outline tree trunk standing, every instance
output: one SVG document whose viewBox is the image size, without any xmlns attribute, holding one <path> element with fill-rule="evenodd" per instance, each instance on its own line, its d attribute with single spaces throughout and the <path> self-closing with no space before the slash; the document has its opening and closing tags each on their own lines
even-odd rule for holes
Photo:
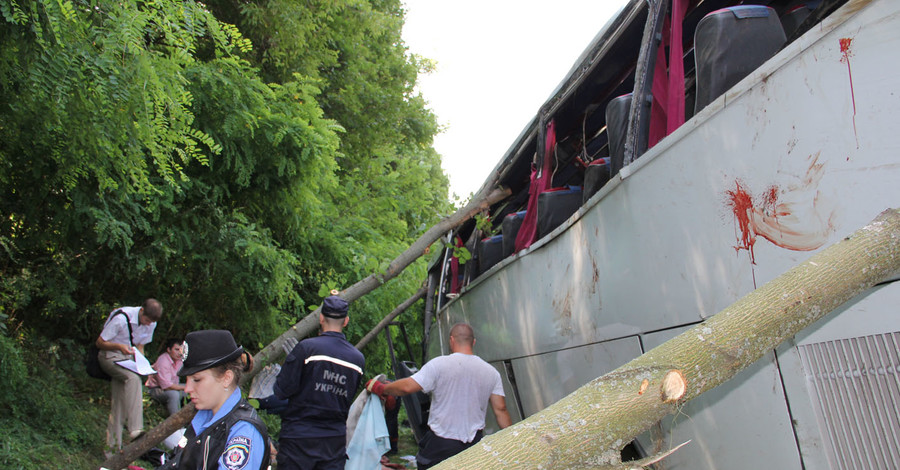
<svg viewBox="0 0 900 470">
<path fill-rule="evenodd" d="M 419 300 L 425 297 L 426 293 L 426 288 L 422 287 L 411 297 L 402 303 L 383 319 L 368 333 L 354 346 L 358 349 L 361 350 L 370 342 L 392 321 L 398 316 Z"/>
<path fill-rule="evenodd" d="M 610 373 L 590 382 L 563 399 L 529 418 L 484 439 L 477 445 L 439 465 L 436 469 L 577 468 L 617 465 L 621 448 L 683 403 L 726 381 L 786 340 L 860 293 L 897 275 L 900 270 L 900 211 L 892 209 L 882 213 L 870 224 L 747 295 L 711 318 Z"/>
<path fill-rule="evenodd" d="M 491 185 L 484 187 L 467 205 L 429 229 L 406 250 L 391 262 L 384 273 L 371 275 L 359 281 L 341 293 L 341 297 L 348 302 L 352 302 L 370 292 L 398 275 L 413 262 L 425 253 L 426 249 L 443 235 L 511 194 L 511 190 Z M 100 468 L 113 469 L 122 469 L 176 430 L 187 425 L 193 417 L 196 411 L 192 403 L 158 425 L 141 438 L 125 447 L 122 451 L 103 462 Z M 288 338 L 301 339 L 313 333 L 318 327 L 319 307 L 254 355 L 254 368 L 242 377 L 241 384 L 247 383 L 265 366 L 283 354 L 283 345 Z"/>
</svg>

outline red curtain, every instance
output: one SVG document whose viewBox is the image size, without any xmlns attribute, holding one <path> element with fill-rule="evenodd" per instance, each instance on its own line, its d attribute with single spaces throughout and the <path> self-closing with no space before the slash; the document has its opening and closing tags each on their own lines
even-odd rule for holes
<svg viewBox="0 0 900 470">
<path fill-rule="evenodd" d="M 683 20 L 690 2 L 686 0 L 673 0 L 671 15 L 666 21 L 663 28 L 662 40 L 657 52 L 652 89 L 653 100 L 651 108 L 650 128 L 648 143 L 648 148 L 652 147 L 666 136 L 682 125 L 685 120 L 685 96 L 683 54 Z M 669 47 L 669 55 L 666 61 L 665 48 Z"/>
<path fill-rule="evenodd" d="M 451 256 L 450 262 L 451 280 L 451 286 L 450 293 L 456 294 L 460 292 L 461 288 L 459 280 L 459 258 L 456 256 Z M 454 245 L 457 247 L 462 247 L 463 244 L 460 238 L 457 235 L 454 239 Z"/>
<path fill-rule="evenodd" d="M 536 240 L 537 218 L 537 203 L 539 194 L 552 187 L 552 166 L 556 142 L 555 131 L 555 124 L 552 120 L 547 124 L 545 145 L 541 170 L 538 174 L 537 168 L 532 168 L 529 190 L 529 198 L 525 216 L 516 238 L 515 247 L 516 252 L 529 247 Z"/>
</svg>

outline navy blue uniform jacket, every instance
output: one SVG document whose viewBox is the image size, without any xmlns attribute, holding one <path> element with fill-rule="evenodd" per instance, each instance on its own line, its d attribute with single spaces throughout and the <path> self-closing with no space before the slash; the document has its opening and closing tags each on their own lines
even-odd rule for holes
<svg viewBox="0 0 900 470">
<path fill-rule="evenodd" d="M 362 377 L 365 361 L 362 353 L 346 340 L 344 334 L 336 332 L 325 332 L 320 336 L 303 340 L 289 354 L 276 381 L 274 390 L 276 397 L 288 400 L 288 406 L 282 414 L 281 438 L 304 438 L 342 436 L 346 435 L 346 418 Z"/>
</svg>

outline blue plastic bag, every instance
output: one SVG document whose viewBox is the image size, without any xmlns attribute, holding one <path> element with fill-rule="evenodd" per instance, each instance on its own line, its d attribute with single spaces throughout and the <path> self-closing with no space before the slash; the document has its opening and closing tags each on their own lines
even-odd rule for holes
<svg viewBox="0 0 900 470">
<path fill-rule="evenodd" d="M 348 457 L 344 470 L 381 470 L 381 458 L 390 448 L 390 439 L 384 416 L 383 406 L 379 397 L 370 393 L 364 408 L 346 450 Z"/>
</svg>

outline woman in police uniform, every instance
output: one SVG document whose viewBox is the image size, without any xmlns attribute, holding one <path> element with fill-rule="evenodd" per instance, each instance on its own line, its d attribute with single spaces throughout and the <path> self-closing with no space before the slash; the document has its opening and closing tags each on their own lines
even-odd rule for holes
<svg viewBox="0 0 900 470">
<path fill-rule="evenodd" d="M 252 359 L 241 347 L 237 346 L 230 332 L 223 330 L 205 330 L 188 333 L 184 341 L 183 365 L 177 375 L 187 378 L 185 389 L 198 411 L 174 453 L 171 460 L 159 469 L 200 470 L 263 470 L 268 468 L 270 462 L 268 436 L 265 424 L 259 418 L 255 410 L 242 398 L 238 386 L 242 373 L 252 369 Z"/>
</svg>

